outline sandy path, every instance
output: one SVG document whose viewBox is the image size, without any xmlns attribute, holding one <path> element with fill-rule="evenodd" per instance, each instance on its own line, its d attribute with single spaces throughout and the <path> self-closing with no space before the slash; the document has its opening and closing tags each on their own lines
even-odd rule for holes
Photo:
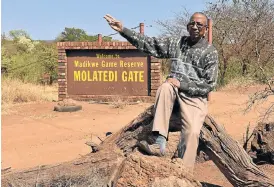
<svg viewBox="0 0 274 187">
<path fill-rule="evenodd" d="M 109 131 L 114 132 L 118 131 L 121 127 L 125 125 L 141 112 L 144 110 L 146 104 L 132 106 L 125 109 L 115 109 L 108 105 L 82 103 L 83 109 L 82 111 L 73 113 L 59 113 L 51 111 L 56 103 L 46 103 L 44 104 L 27 104 L 16 108 L 16 114 L 2 116 L 2 168 L 9 167 L 17 169 L 36 166 L 37 165 L 52 164 L 73 159 L 90 152 L 90 148 L 84 144 L 87 140 L 92 140 L 99 143 L 101 141 L 95 136 L 99 136 L 102 140 L 105 136 L 105 133 Z"/>
<path fill-rule="evenodd" d="M 39 165 L 54 164 L 67 161 L 74 159 L 90 152 L 90 148 L 83 143 L 91 139 L 96 142 L 100 142 L 96 135 L 103 139 L 107 131 L 116 132 L 129 122 L 152 103 L 144 103 L 136 105 L 127 106 L 121 110 L 108 105 L 91 104 L 82 102 L 83 110 L 75 113 L 60 113 L 51 111 L 56 103 L 30 104 L 18 105 L 13 108 L 14 112 L 8 115 L 2 115 L 2 168 L 11 167 L 14 169 L 19 169 L 33 167 Z M 212 96 L 212 100 L 209 105 L 209 112 L 217 122 L 223 124 L 230 135 L 235 139 L 241 142 L 244 133 L 248 124 L 251 124 L 251 131 L 262 115 L 264 110 L 270 103 L 274 101 L 273 97 L 263 104 L 246 114 L 244 112 L 248 95 L 257 89 L 252 87 L 249 91 L 229 90 L 214 92 Z M 195 172 L 195 176 L 198 180 L 225 186 L 231 186 L 213 163 L 210 161 L 205 163 L 196 165 Z M 264 170 L 274 177 L 274 166 L 267 166 L 268 167 Z"/>
</svg>

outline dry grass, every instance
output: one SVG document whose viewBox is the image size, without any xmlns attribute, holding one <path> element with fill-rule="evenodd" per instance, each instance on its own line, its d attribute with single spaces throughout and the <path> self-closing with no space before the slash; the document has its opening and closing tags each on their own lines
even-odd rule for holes
<svg viewBox="0 0 274 187">
<path fill-rule="evenodd" d="M 218 90 L 222 91 L 226 91 L 231 89 L 235 90 L 236 89 L 243 89 L 254 86 L 254 85 L 258 85 L 258 83 L 257 83 L 253 80 L 249 78 L 240 77 L 238 78 L 232 79 L 228 84 L 222 87 L 218 88 Z"/>
<path fill-rule="evenodd" d="M 222 87 L 217 88 L 216 92 L 217 91 L 226 92 L 236 92 L 242 94 L 246 94 L 250 95 L 254 94 L 258 91 L 260 90 L 264 90 L 267 86 L 266 84 L 256 82 L 256 81 L 250 79 L 240 78 L 239 79 L 235 79 L 231 81 L 226 85 Z"/>
<path fill-rule="evenodd" d="M 112 98 L 111 105 L 114 107 L 112 108 L 124 109 L 129 103 L 130 102 L 126 99 L 123 100 L 120 96 L 115 96 Z"/>
<path fill-rule="evenodd" d="M 2 98 L 1 102 L 2 106 L 2 112 L 6 113 L 9 112 L 12 105 L 20 103 L 33 102 L 39 102 L 57 100 L 58 95 L 57 90 L 58 89 L 56 85 L 52 86 L 35 85 L 35 84 L 28 83 L 24 83 L 20 80 L 16 79 L 4 78 L 2 78 L 1 90 L 2 94 Z"/>
</svg>

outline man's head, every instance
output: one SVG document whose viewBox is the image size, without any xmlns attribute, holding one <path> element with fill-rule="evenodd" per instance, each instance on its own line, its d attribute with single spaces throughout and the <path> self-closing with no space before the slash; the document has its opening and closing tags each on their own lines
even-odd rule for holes
<svg viewBox="0 0 274 187">
<path fill-rule="evenodd" d="M 196 41 L 197 41 L 201 38 L 205 36 L 206 33 L 208 28 L 207 21 L 208 19 L 206 15 L 200 12 L 195 12 L 191 17 L 188 24 L 187 25 L 187 29 L 190 35 L 190 39 L 195 42 Z"/>
</svg>

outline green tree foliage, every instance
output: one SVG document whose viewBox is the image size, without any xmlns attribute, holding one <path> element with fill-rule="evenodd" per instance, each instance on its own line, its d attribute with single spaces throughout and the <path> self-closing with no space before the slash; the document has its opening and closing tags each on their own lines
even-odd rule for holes
<svg viewBox="0 0 274 187">
<path fill-rule="evenodd" d="M 42 70 L 42 72 L 48 74 L 50 77 L 50 82 L 51 84 L 53 80 L 57 80 L 58 76 L 57 72 L 58 62 L 57 64 L 58 58 L 58 57 L 56 45 L 55 43 L 48 44 L 46 43 L 41 43 L 37 46 L 36 51 L 37 51 L 36 53 L 39 58 L 40 66 Z"/>
<path fill-rule="evenodd" d="M 50 83 L 53 83 L 53 81 L 57 80 L 58 76 L 57 68 L 58 64 L 58 58 L 56 41 L 88 41 L 92 42 L 98 40 L 98 36 L 88 35 L 83 29 L 73 28 L 65 28 L 63 32 L 59 35 L 55 41 L 51 42 L 40 41 L 36 41 L 32 40 L 30 36 L 26 31 L 22 30 L 11 30 L 8 34 L 2 33 L 1 37 L 2 45 L 1 51 L 2 53 L 1 59 L 2 61 L 1 66 L 1 70 L 4 71 L 4 76 L 8 76 L 10 78 L 16 78 L 21 80 L 24 82 L 41 83 L 44 74 L 48 74 L 50 77 Z M 103 41 L 110 41 L 113 39 L 110 37 L 103 37 Z"/>
<path fill-rule="evenodd" d="M 1 63 L 2 61 L 1 66 L 1 67 L 6 68 L 8 68 L 11 64 L 11 59 L 12 61 L 10 54 L 9 56 L 7 50 L 5 46 L 2 46 L 1 51 L 1 55 L 2 53 L 1 58 Z"/>
<path fill-rule="evenodd" d="M 30 36 L 26 31 L 22 30 L 13 30 L 9 32 L 9 35 L 12 40 L 16 40 L 20 38 L 20 37 L 24 37 L 30 39 Z"/>
<path fill-rule="evenodd" d="M 66 27 L 62 33 L 56 38 L 56 41 L 64 42 L 69 41 L 86 41 L 93 42 L 98 40 L 98 36 L 96 35 L 88 35 L 83 29 L 75 28 L 70 28 Z M 103 37 L 103 41 L 110 41 L 113 39 L 110 37 Z"/>
<path fill-rule="evenodd" d="M 1 65 L 1 69 L 5 69 L 6 73 L 3 75 L 12 78 L 17 78 L 25 82 L 30 82 L 37 83 L 41 82 L 43 74 L 47 73 L 51 76 L 52 80 L 57 79 L 57 51 L 55 43 L 48 44 L 44 42 L 33 41 L 25 31 L 10 31 L 9 37 L 2 38 L 2 54 L 1 58 L 2 62 Z"/>
<path fill-rule="evenodd" d="M 83 29 L 73 28 L 75 27 L 71 28 L 67 28 L 67 26 L 62 33 L 61 31 L 61 33 L 57 40 L 60 41 L 64 42 L 67 41 L 83 41 L 87 40 L 88 35 L 87 34 Z"/>
</svg>

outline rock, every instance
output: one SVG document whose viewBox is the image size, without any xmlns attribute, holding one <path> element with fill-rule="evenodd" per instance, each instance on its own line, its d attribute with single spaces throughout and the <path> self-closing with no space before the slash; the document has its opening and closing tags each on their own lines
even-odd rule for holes
<svg viewBox="0 0 274 187">
<path fill-rule="evenodd" d="M 146 186 L 157 187 L 203 187 L 199 181 L 194 180 L 193 176 L 184 166 L 181 159 L 171 159 L 166 157 L 162 158 L 154 156 L 149 156 L 143 155 L 137 152 L 135 154 L 131 154 L 125 161 L 124 163 L 116 184 L 118 187 L 129 186 L 148 187 Z"/>
<path fill-rule="evenodd" d="M 85 143 L 87 145 L 91 147 L 92 153 L 99 151 L 100 149 L 99 145 L 93 142 L 89 141 Z"/>
</svg>

